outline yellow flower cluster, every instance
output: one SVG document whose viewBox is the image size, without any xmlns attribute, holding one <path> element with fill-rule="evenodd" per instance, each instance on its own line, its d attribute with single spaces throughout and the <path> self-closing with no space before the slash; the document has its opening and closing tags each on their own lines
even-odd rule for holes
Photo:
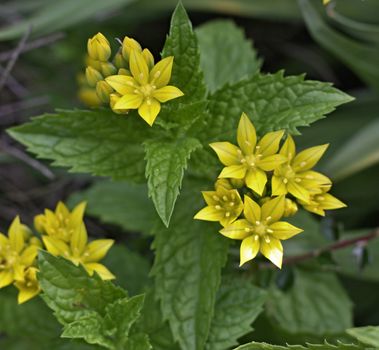
<svg viewBox="0 0 379 350">
<path fill-rule="evenodd" d="M 143 49 L 137 41 L 126 36 L 112 61 L 110 61 L 111 55 L 110 43 L 103 34 L 99 33 L 88 40 L 87 48 L 88 54 L 85 73 L 86 81 L 80 78 L 81 86 L 80 95 L 81 100 L 91 106 L 96 106 L 102 103 L 108 104 L 116 114 L 126 114 L 131 109 L 137 109 L 139 114 L 151 127 L 161 109 L 161 104 L 175 98 L 183 96 L 183 92 L 175 86 L 168 85 L 171 78 L 174 56 L 169 56 L 155 64 L 153 55 L 147 48 Z"/>
<path fill-rule="evenodd" d="M 302 230 L 280 219 L 296 214 L 298 210 L 297 202 L 310 212 L 323 216 L 326 210 L 342 208 L 346 205 L 329 193 L 332 183 L 330 179 L 321 173 L 312 170 L 324 153 L 328 145 L 315 146 L 296 153 L 296 147 L 292 137 L 287 135 L 285 142 L 280 146 L 285 131 L 269 132 L 258 140 L 255 128 L 247 115 L 243 113 L 240 119 L 237 132 L 237 146 L 229 142 L 218 142 L 210 144 L 224 166 L 215 185 L 215 191 L 204 191 L 203 195 L 207 205 L 195 215 L 195 219 L 220 222 L 224 228 L 219 232 L 225 236 L 242 241 L 240 249 L 240 265 L 255 258 L 259 251 L 277 266 L 281 268 L 283 257 L 283 248 L 281 242 L 303 231 Z M 239 193 L 245 193 L 243 202 Z"/>
<path fill-rule="evenodd" d="M 114 275 L 103 265 L 98 262 L 104 258 L 114 241 L 110 239 L 103 239 L 95 240 L 89 243 L 86 229 L 83 219 L 86 204 L 82 202 L 71 211 L 60 201 L 54 211 L 46 209 L 44 213 L 36 216 L 34 220 L 35 229 L 41 234 L 43 245 L 40 239 L 32 235 L 31 230 L 20 222 L 19 216 L 14 219 L 8 231 L 8 237 L 0 232 L 0 289 L 13 283 L 19 291 L 18 300 L 20 304 L 36 296 L 40 291 L 37 276 L 38 269 L 36 263 L 38 249 L 44 249 L 56 256 L 61 256 L 71 261 L 76 265 L 81 264 L 91 276 L 95 271 L 104 280 L 113 279 Z"/>
</svg>

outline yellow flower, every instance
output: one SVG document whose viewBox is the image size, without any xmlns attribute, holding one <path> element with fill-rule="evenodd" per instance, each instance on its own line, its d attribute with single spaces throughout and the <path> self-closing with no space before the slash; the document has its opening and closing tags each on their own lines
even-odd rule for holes
<svg viewBox="0 0 379 350">
<path fill-rule="evenodd" d="M 219 221 L 222 226 L 227 226 L 237 219 L 243 211 L 243 203 L 238 191 L 230 186 L 224 182 L 220 180 L 216 182 L 215 187 L 216 191 L 203 191 L 202 194 L 208 206 L 202 209 L 195 215 L 194 219 L 209 221 Z"/>
<path fill-rule="evenodd" d="M 37 215 L 34 220 L 34 224 L 37 231 L 44 234 L 63 240 L 65 242 L 69 242 L 71 239 L 71 237 L 76 228 L 80 226 L 83 220 L 84 210 L 85 212 L 86 203 L 82 202 L 79 204 L 70 212 L 63 202 L 59 202 L 56 207 L 55 212 L 54 212 L 46 208 L 44 214 Z"/>
<path fill-rule="evenodd" d="M 137 109 L 140 116 L 151 126 L 159 113 L 161 106 L 159 104 L 184 95 L 182 91 L 176 87 L 168 85 L 171 78 L 172 67 L 174 58 L 172 56 L 164 58 L 150 69 L 146 59 L 140 51 L 136 49 L 131 49 L 129 57 L 129 66 L 132 76 L 120 75 L 114 75 L 106 78 L 107 83 L 122 96 L 113 106 L 114 111 L 133 109 Z"/>
<path fill-rule="evenodd" d="M 19 217 L 17 216 L 13 221 L 8 231 L 8 237 L 0 232 L 0 288 L 7 286 L 16 281 L 23 282 L 25 269 L 32 265 L 35 261 L 37 254 L 39 248 L 37 244 L 28 244 L 25 242 L 30 233 L 29 229 L 25 225 L 21 224 Z"/>
<path fill-rule="evenodd" d="M 272 196 L 284 195 L 288 193 L 305 203 L 310 203 L 310 197 L 312 193 L 320 193 L 323 186 L 330 186 L 331 180 L 322 174 L 311 170 L 326 151 L 328 144 L 312 147 L 304 150 L 296 155 L 296 148 L 292 137 L 289 134 L 279 153 L 287 157 L 288 162 L 275 169 L 272 179 Z"/>
<path fill-rule="evenodd" d="M 97 262 L 103 259 L 114 242 L 112 239 L 103 239 L 95 240 L 89 243 L 88 242 L 88 235 L 84 223 L 81 223 L 74 228 L 69 240 L 68 242 L 61 239 L 56 235 L 43 235 L 42 238 L 48 252 L 49 252 L 55 256 L 61 256 L 71 261 L 76 265 L 81 264 L 87 271 L 92 276 L 95 270 L 103 280 L 114 279 L 116 277 L 103 265 Z"/>
<path fill-rule="evenodd" d="M 25 271 L 24 280 L 25 281 L 16 281 L 14 284 L 19 291 L 18 298 L 18 303 L 21 304 L 29 300 L 40 293 L 40 288 L 36 275 L 38 271 L 39 270 L 35 267 L 30 267 Z"/>
<path fill-rule="evenodd" d="M 96 35 L 89 39 L 88 38 L 87 47 L 88 53 L 90 57 L 94 60 L 103 61 L 103 62 L 108 60 L 111 54 L 111 50 L 109 42 L 103 34 L 99 33 L 96 34 Z"/>
<path fill-rule="evenodd" d="M 321 216 L 325 216 L 325 210 L 330 210 L 342 208 L 347 206 L 343 202 L 338 199 L 325 191 L 325 192 L 315 194 L 310 197 L 310 203 L 300 202 L 306 210 Z"/>
<path fill-rule="evenodd" d="M 245 195 L 244 200 L 244 219 L 240 219 L 231 224 L 220 231 L 221 234 L 232 239 L 242 240 L 240 251 L 240 266 L 250 260 L 254 259 L 259 251 L 268 259 L 278 267 L 281 268 L 283 256 L 283 248 L 280 240 L 286 240 L 303 231 L 300 229 L 284 221 L 279 221 L 283 216 L 285 208 L 285 197 L 281 196 L 270 200 L 260 206 L 249 197 Z"/>
<path fill-rule="evenodd" d="M 280 141 L 285 131 L 279 131 L 267 133 L 257 142 L 256 132 L 254 126 L 251 122 L 246 114 L 242 113 L 238 127 L 237 134 L 238 147 L 228 142 L 218 142 L 209 144 L 217 154 L 222 164 L 226 166 L 222 171 L 219 176 L 221 178 L 244 179 L 247 186 L 259 195 L 263 195 L 267 181 L 267 177 L 266 172 L 273 170 L 286 161 L 286 157 L 277 153 Z"/>
</svg>

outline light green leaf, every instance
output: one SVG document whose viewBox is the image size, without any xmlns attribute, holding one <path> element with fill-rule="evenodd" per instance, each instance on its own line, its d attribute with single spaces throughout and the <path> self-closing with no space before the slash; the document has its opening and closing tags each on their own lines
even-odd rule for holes
<svg viewBox="0 0 379 350">
<path fill-rule="evenodd" d="M 199 27 L 195 31 L 197 35 L 200 49 L 200 62 L 208 88 L 211 93 L 222 87 L 227 83 L 232 84 L 248 76 L 251 76 L 259 70 L 262 62 L 257 58 L 257 54 L 253 48 L 251 41 L 246 40 L 245 36 L 242 30 L 235 25 L 234 22 L 226 20 L 216 20 L 207 23 Z"/>
<path fill-rule="evenodd" d="M 73 206 L 84 200 L 88 203 L 86 213 L 92 216 L 98 217 L 104 223 L 120 225 L 124 230 L 146 233 L 150 233 L 154 224 L 158 219 L 152 203 L 148 198 L 147 186 L 125 182 L 98 181 L 87 190 L 76 193 L 69 198 L 69 204 Z"/>
<path fill-rule="evenodd" d="M 87 172 L 95 175 L 108 176 L 117 179 L 129 179 L 142 182 L 145 167 L 144 154 L 141 142 L 150 136 L 153 130 L 137 116 L 133 113 L 127 117 L 121 117 L 108 110 L 60 110 L 55 114 L 49 114 L 35 118 L 30 122 L 8 130 L 12 137 L 27 146 L 29 150 L 41 158 L 54 160 L 53 165 L 70 167 L 72 172 Z"/>
<path fill-rule="evenodd" d="M 146 173 L 148 180 L 149 195 L 152 199 L 159 215 L 166 226 L 168 226 L 181 185 L 184 173 L 187 166 L 187 162 L 192 152 L 201 147 L 200 142 L 193 138 L 183 138 L 175 142 L 167 141 L 158 141 L 153 140 L 145 143 L 146 157 L 147 162 Z"/>
<path fill-rule="evenodd" d="M 365 327 L 360 327 L 347 329 L 346 332 L 351 336 L 355 338 L 360 342 L 367 345 L 372 346 L 376 348 L 379 348 L 379 327 L 369 326 Z"/>
<path fill-rule="evenodd" d="M 328 162 L 324 167 L 324 170 L 328 173 L 332 175 L 333 179 L 337 181 L 352 175 L 379 162 L 379 140 L 378 136 L 379 132 L 379 119 L 377 119 L 357 131 L 354 136 L 343 145 L 340 148 Z"/>
<path fill-rule="evenodd" d="M 203 349 L 210 329 L 217 289 L 220 283 L 221 269 L 225 263 L 228 249 L 228 241 L 218 233 L 218 225 L 192 220 L 193 216 L 200 207 L 201 202 L 200 189 L 206 189 L 202 186 L 187 183 L 179 200 L 169 230 L 162 226 L 157 230 L 154 243 L 156 254 L 153 270 L 155 278 L 156 294 L 160 300 L 164 319 L 168 320 L 175 340 L 177 340 L 183 350 L 199 350 Z"/>
<path fill-rule="evenodd" d="M 223 280 L 220 290 L 218 291 L 214 314 L 209 335 L 206 346 L 206 350 L 223 350 L 239 344 L 237 339 L 252 330 L 251 325 L 258 315 L 263 311 L 263 307 L 266 297 L 265 291 L 256 287 L 249 280 L 235 277 Z"/>
<path fill-rule="evenodd" d="M 324 344 L 311 344 L 303 345 L 288 345 L 286 346 L 274 345 L 263 343 L 252 342 L 247 344 L 242 345 L 234 350 L 365 350 L 365 348 L 361 346 L 353 344 L 344 344 L 339 342 L 336 345 L 325 342 Z"/>
<path fill-rule="evenodd" d="M 266 304 L 266 312 L 272 323 L 277 325 L 282 329 L 293 334 L 299 333 L 325 336 L 343 332 L 347 328 L 352 327 L 352 304 L 348 296 L 335 275 L 331 273 L 312 271 L 295 270 L 295 280 L 291 289 L 286 292 L 273 288 Z"/>
<path fill-rule="evenodd" d="M 180 98 L 180 103 L 187 102 L 196 102 L 205 98 L 206 90 L 203 74 L 200 69 L 200 56 L 196 36 L 192 29 L 192 25 L 182 4 L 179 2 L 172 16 L 169 35 L 166 40 L 162 55 L 163 57 L 174 56 L 174 64 L 170 84 L 176 86 L 182 90 L 185 95 Z"/>
</svg>

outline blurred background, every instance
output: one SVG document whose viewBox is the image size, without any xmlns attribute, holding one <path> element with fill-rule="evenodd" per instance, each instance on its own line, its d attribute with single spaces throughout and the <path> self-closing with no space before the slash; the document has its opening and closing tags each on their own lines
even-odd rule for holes
<svg viewBox="0 0 379 350">
<path fill-rule="evenodd" d="M 296 142 L 303 147 L 330 142 L 330 148 L 319 168 L 335 180 L 334 194 L 348 204 L 348 208 L 334 212 L 320 222 L 321 232 L 329 241 L 354 233 L 368 231 L 379 226 L 379 35 L 379 0 L 333 0 L 324 6 L 321 0 L 183 0 L 195 28 L 207 21 L 218 18 L 230 19 L 239 25 L 254 45 L 263 62 L 262 72 L 275 72 L 283 68 L 287 75 L 306 73 L 307 78 L 331 82 L 340 89 L 353 95 L 357 99 L 308 128 L 301 129 L 303 136 Z M 121 39 L 126 35 L 136 38 L 143 46 L 148 48 L 158 57 L 168 31 L 170 16 L 176 4 L 176 0 L 60 0 L 0 0 L 0 231 L 5 231 L 15 215 L 20 215 L 25 223 L 32 225 L 32 217 L 46 208 L 54 208 L 58 200 L 75 201 L 72 195 L 89 190 L 98 201 L 105 197 L 95 187 L 99 179 L 85 175 L 71 174 L 64 169 L 50 167 L 47 162 L 35 159 L 7 135 L 6 129 L 24 122 L 33 116 L 51 112 L 58 108 L 84 108 L 79 98 L 78 82 L 83 71 L 87 38 L 100 31 L 109 38 Z M 357 324 L 379 323 L 379 313 L 371 307 L 378 304 L 379 272 L 379 245 L 376 241 L 370 249 L 362 249 L 357 259 L 345 254 L 339 258 L 354 266 L 354 273 L 342 273 L 341 277 L 353 300 L 360 299 L 355 315 Z M 111 219 L 90 203 L 88 224 L 92 235 L 108 235 L 112 237 L 123 231 L 130 231 L 130 226 L 125 225 L 121 208 L 117 214 L 119 219 Z M 142 249 L 148 251 L 148 245 L 139 241 L 137 235 L 129 234 L 135 245 L 143 245 Z M 355 286 L 359 284 L 359 296 Z"/>
</svg>

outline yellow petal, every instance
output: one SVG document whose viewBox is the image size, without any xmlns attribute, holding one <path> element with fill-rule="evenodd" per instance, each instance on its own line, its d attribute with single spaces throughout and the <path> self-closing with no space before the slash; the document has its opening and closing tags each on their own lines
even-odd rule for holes
<svg viewBox="0 0 379 350">
<path fill-rule="evenodd" d="M 270 200 L 263 204 L 261 210 L 262 212 L 261 217 L 262 221 L 267 219 L 268 223 L 270 223 L 278 221 L 283 215 L 285 207 L 285 198 L 284 196 L 280 196 Z"/>
<path fill-rule="evenodd" d="M 18 289 L 19 290 L 18 297 L 18 304 L 22 304 L 39 294 L 40 290 L 40 289 L 37 284 L 34 288 L 27 288 L 25 285 L 18 282 L 16 282 L 15 285 Z"/>
<path fill-rule="evenodd" d="M 325 212 L 316 202 L 312 202 L 312 203 L 307 205 L 303 205 L 303 208 L 310 212 L 323 217 L 325 216 Z"/>
<path fill-rule="evenodd" d="M 218 201 L 219 200 L 215 200 L 219 197 L 217 197 L 217 192 L 215 191 L 202 191 L 202 194 L 204 199 L 208 206 L 212 206 L 217 205 Z"/>
<path fill-rule="evenodd" d="M 55 214 L 60 218 L 64 218 L 68 216 L 69 215 L 69 211 L 65 204 L 63 202 L 59 201 L 57 205 L 55 210 Z"/>
<path fill-rule="evenodd" d="M 282 264 L 283 254 L 283 248 L 281 242 L 277 239 L 271 236 L 269 237 L 266 236 L 266 239 L 261 239 L 261 243 L 260 250 L 264 256 L 268 259 L 279 268 L 281 268 Z"/>
<path fill-rule="evenodd" d="M 285 131 L 281 130 L 280 131 L 270 132 L 263 136 L 261 140 L 259 141 L 257 147 L 258 145 L 257 153 L 259 153 L 263 155 L 263 156 L 267 156 L 272 155 L 278 152 L 279 148 L 279 144 L 282 137 L 283 137 L 284 132 Z"/>
<path fill-rule="evenodd" d="M 245 113 L 242 113 L 239 123 L 237 132 L 237 136 L 238 144 L 244 154 L 247 155 L 252 154 L 255 149 L 256 143 L 256 131 L 253 124 Z"/>
<path fill-rule="evenodd" d="M 182 91 L 176 87 L 174 86 L 168 85 L 154 91 L 153 93 L 153 97 L 157 99 L 160 102 L 164 102 L 180 97 L 184 95 Z"/>
<path fill-rule="evenodd" d="M 34 217 L 34 226 L 36 230 L 40 233 L 44 233 L 44 227 L 46 220 L 45 215 L 41 214 L 40 214 Z"/>
<path fill-rule="evenodd" d="M 0 288 L 1 288 L 5 287 L 9 285 L 14 281 L 14 277 L 13 272 L 7 269 L 0 272 Z"/>
<path fill-rule="evenodd" d="M 115 104 L 112 109 L 119 110 L 132 109 L 136 109 L 140 107 L 143 102 L 143 97 L 141 94 L 127 93 L 129 94 L 124 94 Z"/>
<path fill-rule="evenodd" d="M 5 248 L 9 243 L 9 239 L 2 233 L 0 233 L 0 251 L 1 249 L 1 248 Z"/>
<path fill-rule="evenodd" d="M 20 256 L 21 260 L 21 263 L 26 266 L 28 266 L 32 265 L 38 253 L 38 246 L 34 245 L 31 245 L 24 249 L 24 250 Z"/>
<path fill-rule="evenodd" d="M 83 218 L 87 203 L 84 201 L 75 206 L 75 207 L 71 213 L 70 216 L 70 224 L 75 227 L 81 224 Z"/>
<path fill-rule="evenodd" d="M 255 258 L 259 251 L 260 246 L 260 242 L 259 239 L 254 238 L 258 236 L 249 236 L 242 241 L 240 248 L 240 266 L 241 266 L 248 261 L 249 261 Z"/>
<path fill-rule="evenodd" d="M 199 211 L 194 217 L 194 219 L 208 221 L 219 221 L 223 218 L 224 214 L 224 211 L 220 209 L 216 209 L 215 206 L 207 206 Z"/>
<path fill-rule="evenodd" d="M 345 204 L 341 201 L 332 195 L 328 193 L 326 193 L 316 197 L 322 208 L 326 210 L 337 209 L 341 208 L 346 207 L 346 204 Z"/>
<path fill-rule="evenodd" d="M 245 177 L 246 171 L 247 170 L 245 166 L 241 165 L 233 165 L 225 167 L 224 167 L 220 174 L 219 175 L 220 178 L 227 178 L 242 179 Z"/>
<path fill-rule="evenodd" d="M 328 143 L 323 145 L 317 146 L 306 149 L 296 155 L 294 159 L 293 158 L 292 166 L 295 172 L 308 170 L 315 166 L 322 156 L 328 147 Z"/>
<path fill-rule="evenodd" d="M 287 185 L 288 192 L 300 200 L 306 202 L 304 203 L 309 203 L 310 199 L 309 192 L 303 187 L 294 181 L 289 181 Z"/>
<path fill-rule="evenodd" d="M 283 240 L 289 239 L 290 238 L 302 232 L 303 232 L 303 230 L 294 226 L 287 222 L 281 221 L 280 222 L 276 222 L 269 226 L 269 229 L 273 230 L 273 234 L 272 232 L 271 235 L 278 239 Z"/>
<path fill-rule="evenodd" d="M 82 224 L 75 228 L 72 234 L 70 244 L 71 249 L 73 256 L 78 257 L 80 257 L 84 251 L 85 248 L 88 241 L 88 235 L 84 223 L 82 223 Z"/>
<path fill-rule="evenodd" d="M 267 182 L 267 177 L 265 172 L 259 169 L 249 169 L 247 172 L 245 181 L 246 181 L 247 188 L 248 187 L 254 191 L 259 195 L 261 196 L 262 195 L 264 190 L 265 190 L 265 186 Z"/>
<path fill-rule="evenodd" d="M 13 265 L 13 276 L 14 280 L 19 281 L 24 281 L 25 270 L 25 266 L 19 263 L 15 263 L 17 264 Z"/>
<path fill-rule="evenodd" d="M 95 272 L 104 280 L 110 280 L 115 278 L 115 277 L 104 265 L 97 263 L 87 263 L 83 265 L 84 267 L 90 275 L 93 275 L 94 271 Z"/>
<path fill-rule="evenodd" d="M 149 80 L 150 84 L 154 85 L 158 88 L 160 88 L 167 85 L 169 82 L 171 78 L 172 69 L 174 57 L 170 56 L 163 59 L 156 64 L 151 70 Z"/>
<path fill-rule="evenodd" d="M 50 236 L 42 236 L 42 239 L 46 248 L 48 252 L 55 256 L 61 256 L 68 257 L 69 255 L 69 246 L 63 241 L 57 238 Z"/>
<path fill-rule="evenodd" d="M 307 171 L 299 173 L 298 176 L 302 180 L 301 182 L 302 186 L 306 188 L 306 189 L 311 188 L 323 186 L 325 185 L 328 186 L 332 184 L 332 181 L 326 176 L 321 173 L 314 171 L 309 170 L 311 171 Z"/>
<path fill-rule="evenodd" d="M 123 75 L 114 75 L 107 77 L 105 80 L 115 91 L 122 95 L 129 94 L 134 94 L 134 90 L 136 89 L 137 85 L 137 83 L 134 78 L 129 76 Z"/>
<path fill-rule="evenodd" d="M 254 223 L 261 220 L 261 209 L 259 205 L 248 196 L 246 194 L 244 197 L 244 215 L 248 221 L 249 220 L 252 223 Z"/>
<path fill-rule="evenodd" d="M 156 100 L 156 99 L 152 98 L 144 101 L 141 105 L 138 110 L 139 115 L 151 126 L 152 126 L 156 118 L 160 111 L 161 107 L 160 103 Z"/>
<path fill-rule="evenodd" d="M 104 258 L 107 253 L 114 243 L 114 240 L 110 239 L 98 239 L 100 240 L 95 240 L 89 243 L 87 247 L 84 255 L 85 257 L 85 262 L 97 262 Z"/>
<path fill-rule="evenodd" d="M 133 76 L 137 82 L 141 85 L 145 85 L 148 83 L 149 77 L 149 69 L 147 64 L 144 58 L 140 52 L 136 49 L 132 49 L 130 52 L 129 63 L 130 70 Z"/>
<path fill-rule="evenodd" d="M 258 167 L 263 170 L 266 171 L 272 171 L 279 167 L 279 166 L 287 161 L 287 158 L 282 155 L 278 154 L 274 154 L 274 155 L 267 156 L 260 159 L 256 162 Z"/>
<path fill-rule="evenodd" d="M 154 58 L 151 52 L 146 47 L 142 52 L 142 54 L 150 70 L 154 65 Z"/>
<path fill-rule="evenodd" d="M 8 232 L 9 240 L 10 245 L 12 249 L 18 253 L 23 249 L 24 245 L 24 237 L 23 233 L 21 229 L 21 224 L 20 220 L 18 216 L 16 216 L 14 220 L 12 222 Z"/>
<path fill-rule="evenodd" d="M 271 184 L 272 188 L 272 194 L 273 196 L 277 196 L 284 195 L 288 193 L 286 184 L 283 181 L 282 177 L 279 177 L 274 175 L 272 178 Z"/>
<path fill-rule="evenodd" d="M 292 160 L 296 153 L 296 148 L 295 143 L 291 135 L 287 135 L 287 136 L 286 140 L 281 148 L 279 153 L 284 156 L 290 161 Z"/>
<path fill-rule="evenodd" d="M 221 230 L 219 232 L 223 235 L 229 238 L 234 239 L 242 240 L 251 235 L 250 231 L 249 230 L 250 225 L 248 221 L 245 219 L 241 219 L 236 221 L 230 225 L 225 227 Z"/>
<path fill-rule="evenodd" d="M 241 165 L 240 158 L 241 151 L 238 147 L 234 145 L 229 142 L 214 142 L 216 143 L 211 143 L 210 146 L 216 153 L 222 164 L 227 165 L 225 166 L 237 165 Z"/>
</svg>

